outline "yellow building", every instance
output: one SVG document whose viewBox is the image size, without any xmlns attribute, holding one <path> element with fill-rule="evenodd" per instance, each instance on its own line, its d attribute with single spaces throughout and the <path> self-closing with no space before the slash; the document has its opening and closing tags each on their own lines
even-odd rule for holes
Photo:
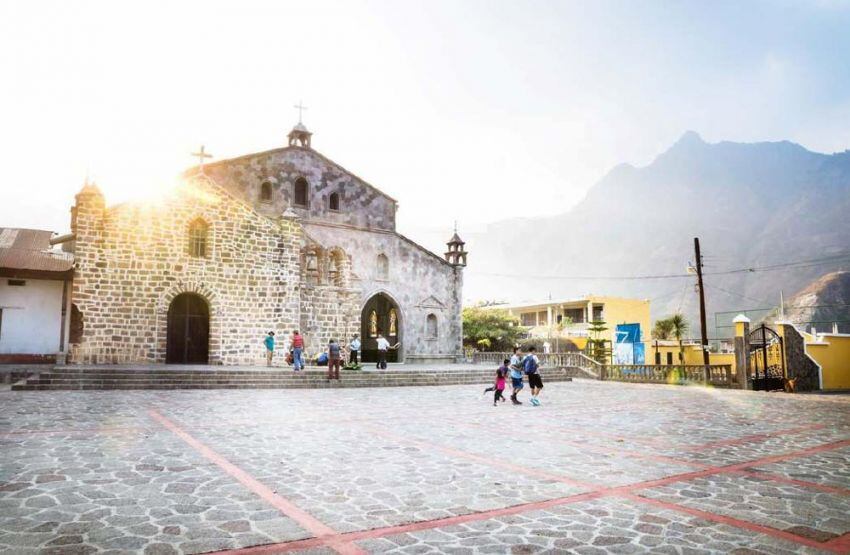
<svg viewBox="0 0 850 555">
<path fill-rule="evenodd" d="M 604 320 L 609 328 L 604 334 L 604 339 L 614 341 L 615 328 L 617 324 L 640 324 L 642 339 L 647 341 L 650 330 L 650 300 L 643 300 L 591 295 L 577 299 L 557 300 L 492 306 L 488 308 L 505 310 L 519 319 L 521 325 L 529 328 L 529 332 L 532 337 L 544 339 L 561 337 L 572 340 L 579 348 L 583 348 L 587 338 L 589 322 L 595 320 Z"/>
<path fill-rule="evenodd" d="M 803 334 L 806 341 L 805 349 L 807 354 L 820 366 L 820 386 L 822 390 L 850 390 L 850 334 L 836 334 L 820 333 L 816 335 Z"/>
</svg>

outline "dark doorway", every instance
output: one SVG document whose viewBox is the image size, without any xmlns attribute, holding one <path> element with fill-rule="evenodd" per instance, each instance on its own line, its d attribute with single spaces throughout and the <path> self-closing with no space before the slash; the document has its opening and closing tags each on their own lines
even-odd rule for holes
<svg viewBox="0 0 850 555">
<path fill-rule="evenodd" d="M 183 293 L 174 298 L 168 310 L 167 325 L 167 345 L 166 362 L 181 364 L 208 364 L 209 345 L 209 309 L 205 300 L 200 296 L 188 293 Z"/>
<path fill-rule="evenodd" d="M 361 325 L 362 361 L 367 362 L 377 362 L 377 333 L 380 332 L 392 346 L 402 341 L 402 325 L 400 312 L 395 302 L 386 295 L 378 293 L 367 301 L 361 313 Z M 403 346 L 396 350 L 391 349 L 387 354 L 387 362 L 399 362 L 403 360 L 402 352 Z"/>
</svg>

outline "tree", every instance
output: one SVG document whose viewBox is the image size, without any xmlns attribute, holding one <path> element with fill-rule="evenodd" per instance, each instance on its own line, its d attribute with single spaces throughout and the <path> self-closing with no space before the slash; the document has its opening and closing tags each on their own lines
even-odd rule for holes
<svg viewBox="0 0 850 555">
<path fill-rule="evenodd" d="M 609 359 L 610 351 L 607 347 L 608 341 L 602 337 L 602 333 L 608 329 L 604 320 L 593 320 L 588 326 L 589 338 L 587 344 L 588 355 L 601 364 L 607 364 Z"/>
<path fill-rule="evenodd" d="M 676 313 L 668 319 L 670 323 L 672 336 L 678 341 L 679 347 L 679 360 L 680 364 L 684 364 L 684 349 L 682 341 L 689 329 L 689 325 L 684 316 L 680 313 Z"/>
<path fill-rule="evenodd" d="M 471 346 L 484 350 L 492 350 L 498 352 L 508 352 L 515 346 L 524 330 L 519 324 L 519 320 L 505 310 L 487 310 L 480 307 L 464 308 L 462 314 L 464 338 L 464 345 Z"/>
<path fill-rule="evenodd" d="M 652 330 L 652 338 L 660 340 L 668 340 L 673 332 L 673 324 L 670 318 L 662 319 L 656 320 L 655 324 Z"/>
</svg>

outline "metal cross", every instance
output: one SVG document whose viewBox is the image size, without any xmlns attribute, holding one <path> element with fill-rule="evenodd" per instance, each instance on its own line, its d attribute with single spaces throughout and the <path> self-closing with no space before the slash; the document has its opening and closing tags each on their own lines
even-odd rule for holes
<svg viewBox="0 0 850 555">
<path fill-rule="evenodd" d="M 192 156 L 198 157 L 199 161 L 199 166 L 203 167 L 204 163 L 204 159 L 214 157 L 210 154 L 205 152 L 205 148 L 202 144 L 199 151 L 195 153 L 191 153 Z"/>
<path fill-rule="evenodd" d="M 303 110 L 309 109 L 305 106 L 303 106 L 303 101 L 299 100 L 298 104 L 293 107 L 299 109 L 299 123 L 302 123 L 302 114 Z"/>
</svg>

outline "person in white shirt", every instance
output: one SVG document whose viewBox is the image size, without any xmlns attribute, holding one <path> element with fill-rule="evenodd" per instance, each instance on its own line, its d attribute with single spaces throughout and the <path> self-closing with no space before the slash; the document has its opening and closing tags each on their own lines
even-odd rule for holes
<svg viewBox="0 0 850 555">
<path fill-rule="evenodd" d="M 377 341 L 378 357 L 376 368 L 381 369 L 387 369 L 387 351 L 390 349 L 397 349 L 399 345 L 399 342 L 392 346 L 381 333 L 378 333 Z"/>
<path fill-rule="evenodd" d="M 356 334 L 352 339 L 349 345 L 350 354 L 349 357 L 349 364 L 358 364 L 358 355 L 361 347 L 361 343 L 359 338 Z"/>
</svg>

